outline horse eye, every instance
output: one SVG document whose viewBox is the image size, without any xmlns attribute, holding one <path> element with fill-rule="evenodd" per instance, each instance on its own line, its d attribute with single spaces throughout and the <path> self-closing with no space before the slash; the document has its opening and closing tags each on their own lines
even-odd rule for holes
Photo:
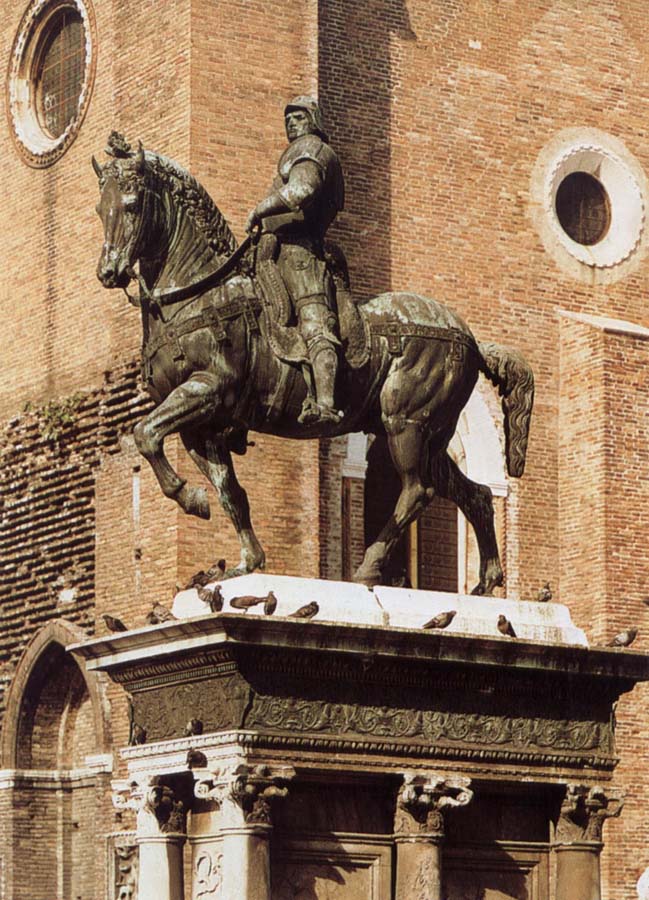
<svg viewBox="0 0 649 900">
<path fill-rule="evenodd" d="M 134 194 L 123 195 L 123 207 L 125 211 L 129 212 L 133 212 L 137 210 L 138 204 L 138 196 Z"/>
</svg>

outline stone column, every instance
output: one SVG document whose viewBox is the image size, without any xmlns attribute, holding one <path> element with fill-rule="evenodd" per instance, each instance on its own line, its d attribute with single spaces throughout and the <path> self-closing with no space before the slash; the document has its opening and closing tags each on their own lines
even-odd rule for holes
<svg viewBox="0 0 649 900">
<path fill-rule="evenodd" d="M 620 795 L 605 792 L 604 788 L 568 784 L 556 830 L 554 848 L 556 856 L 556 900 L 601 900 L 600 855 L 603 847 L 602 831 L 605 820 L 610 817 L 619 816 L 623 806 L 623 801 Z"/>
<path fill-rule="evenodd" d="M 222 839 L 219 884 L 222 896 L 232 900 L 271 900 L 269 839 L 272 831 L 272 805 L 288 793 L 288 783 L 295 775 L 294 769 L 290 767 L 240 764 L 232 771 L 196 773 L 195 795 L 198 799 L 212 801 L 219 809 L 219 834 Z"/>
<path fill-rule="evenodd" d="M 468 804 L 474 793 L 469 789 L 470 779 L 460 776 L 447 776 L 435 773 L 406 773 L 397 798 L 397 807 L 395 817 L 395 841 L 397 845 L 396 900 L 442 900 L 442 847 L 445 831 L 444 814 L 448 809 Z"/>
<path fill-rule="evenodd" d="M 183 847 L 186 840 L 186 815 L 191 799 L 191 789 L 193 778 L 187 774 L 165 776 L 153 775 L 143 775 L 129 781 L 114 783 L 113 801 L 116 807 L 135 810 L 137 817 L 136 842 L 139 848 L 138 900 L 184 900 Z"/>
</svg>

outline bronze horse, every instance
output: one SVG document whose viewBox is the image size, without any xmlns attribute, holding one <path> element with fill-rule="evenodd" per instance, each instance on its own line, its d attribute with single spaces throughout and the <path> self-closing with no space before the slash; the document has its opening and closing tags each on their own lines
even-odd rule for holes
<svg viewBox="0 0 649 900">
<path fill-rule="evenodd" d="M 249 429 L 289 438 L 320 438 L 361 431 L 385 436 L 403 486 L 394 510 L 375 542 L 368 547 L 354 580 L 370 585 L 381 582 L 382 569 L 406 528 L 437 494 L 455 501 L 475 530 L 480 551 L 480 576 L 473 593 L 490 594 L 503 578 L 494 529 L 491 490 L 466 478 L 446 451 L 459 417 L 482 371 L 499 389 L 503 399 L 508 472 L 517 478 L 523 473 L 533 398 L 533 375 L 521 355 L 495 344 L 479 344 L 460 317 L 437 302 L 411 293 L 385 293 L 358 307 L 371 348 L 364 365 L 355 370 L 342 363 L 336 388 L 343 420 L 303 426 L 296 421 L 309 388 L 304 366 L 284 361 L 269 346 L 263 326 L 264 307 L 254 274 L 251 243 L 239 248 L 222 215 L 199 183 L 175 162 L 141 148 L 134 152 L 121 136 L 113 134 L 107 151 L 112 157 L 103 167 L 93 158 L 101 195 L 97 209 L 103 223 L 105 237 L 97 274 L 104 287 L 126 289 L 134 278 L 140 284 L 140 298 L 129 297 L 142 314 L 144 380 L 157 407 L 133 429 L 137 448 L 152 466 L 163 492 L 190 514 L 208 519 L 210 511 L 206 490 L 189 486 L 172 467 L 164 453 L 164 438 L 177 431 L 196 465 L 212 483 L 240 538 L 241 559 L 225 576 L 248 573 L 264 566 L 265 556 L 252 527 L 247 497 L 235 474 L 231 452 L 245 453 Z"/>
</svg>

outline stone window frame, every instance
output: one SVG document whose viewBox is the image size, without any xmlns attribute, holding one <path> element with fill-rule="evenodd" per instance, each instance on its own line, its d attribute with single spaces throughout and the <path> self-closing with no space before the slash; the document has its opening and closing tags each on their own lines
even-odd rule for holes
<svg viewBox="0 0 649 900">
<path fill-rule="evenodd" d="M 612 283 L 624 277 L 637 267 L 649 248 L 649 234 L 645 224 L 649 184 L 640 163 L 619 139 L 598 129 L 587 127 L 565 128 L 552 137 L 541 150 L 531 173 L 529 214 L 546 250 L 564 271 L 579 280 L 591 284 Z M 577 172 L 583 172 L 595 178 L 604 187 L 610 206 L 610 226 L 600 241 L 589 245 L 575 242 L 562 227 L 556 211 L 556 197 L 559 187 L 567 176 Z"/>
<path fill-rule="evenodd" d="M 6 105 L 12 139 L 20 156 L 30 167 L 41 168 L 51 166 L 64 154 L 76 138 L 87 111 L 94 84 L 96 68 L 96 26 L 94 12 L 88 0 L 32 0 L 22 18 L 14 40 L 8 68 L 6 95 Z M 61 10 L 75 10 L 81 18 L 85 35 L 85 73 L 77 108 L 77 112 L 61 135 L 55 138 L 46 133 L 40 122 L 36 106 L 36 83 L 35 78 L 41 50 Z"/>
</svg>

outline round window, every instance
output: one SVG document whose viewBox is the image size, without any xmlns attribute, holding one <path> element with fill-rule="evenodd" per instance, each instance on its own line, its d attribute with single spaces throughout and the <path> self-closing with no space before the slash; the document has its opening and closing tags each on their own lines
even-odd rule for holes
<svg viewBox="0 0 649 900">
<path fill-rule="evenodd" d="M 94 74 L 94 22 L 88 6 L 81 0 L 34 0 L 26 12 L 14 43 L 8 81 L 8 109 L 18 149 L 29 164 L 40 167 L 49 165 L 58 159 L 74 139 L 86 111 Z"/>
<path fill-rule="evenodd" d="M 555 210 L 561 226 L 571 239 L 582 245 L 589 246 L 596 244 L 604 238 L 609 229 L 611 218 L 609 197 L 604 187 L 598 179 L 585 171 L 576 171 L 566 176 L 558 187 L 555 198 Z"/>
</svg>

